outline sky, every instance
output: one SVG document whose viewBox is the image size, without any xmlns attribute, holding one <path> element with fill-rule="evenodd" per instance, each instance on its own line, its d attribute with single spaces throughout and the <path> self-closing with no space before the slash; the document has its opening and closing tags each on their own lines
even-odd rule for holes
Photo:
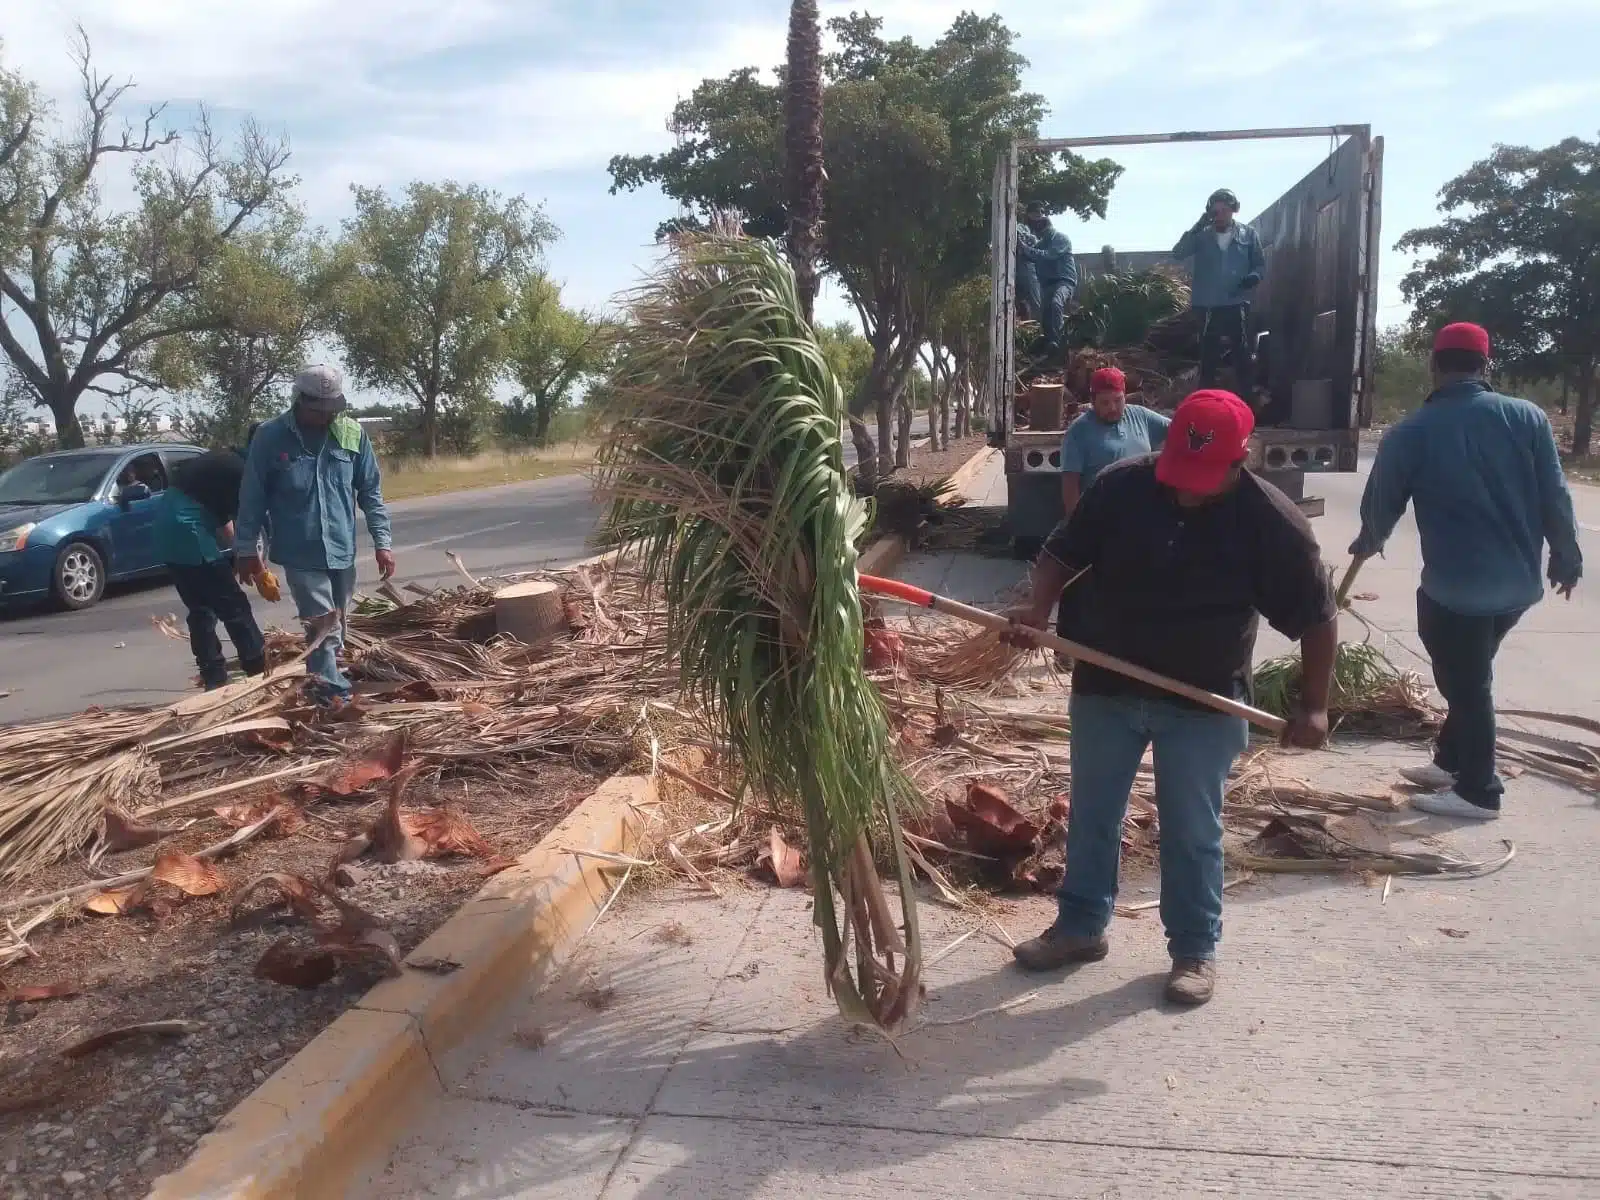
<svg viewBox="0 0 1600 1200">
<path fill-rule="evenodd" d="M 291 138 L 300 198 L 315 222 L 333 228 L 350 212 L 350 183 L 398 188 L 413 179 L 473 181 L 542 204 L 562 232 L 547 261 L 575 305 L 602 307 L 635 282 L 651 258 L 653 229 L 676 208 L 656 192 L 611 197 L 606 165 L 612 154 L 657 152 L 671 145 L 665 125 L 672 104 L 702 80 L 748 65 L 771 67 L 783 58 L 788 5 L 780 0 L 654 0 L 8 0 L 0 27 L 5 61 L 33 78 L 69 112 L 75 81 L 67 47 L 74 22 L 86 28 L 101 68 L 137 81 L 136 102 L 168 101 L 176 121 L 204 102 L 224 126 L 247 115 Z M 1404 320 L 1398 285 L 1409 260 L 1391 248 L 1403 231 L 1434 221 L 1438 187 L 1499 143 L 1542 145 L 1600 130 L 1600 0 L 1009 0 L 1001 5 L 921 0 L 822 4 L 824 18 L 861 8 L 885 19 L 887 33 L 931 41 L 963 8 L 1002 12 L 1030 63 L 1025 80 L 1050 106 L 1041 133 L 1061 137 L 1188 130 L 1367 123 L 1386 140 L 1379 324 Z M 1239 194 L 1247 219 L 1315 167 L 1329 150 L 1325 139 L 1119 149 L 1108 153 L 1126 167 L 1104 221 L 1059 220 L 1079 250 L 1168 248 L 1221 185 Z M 839 296 L 827 292 L 818 315 L 831 319 L 850 315 Z"/>
</svg>

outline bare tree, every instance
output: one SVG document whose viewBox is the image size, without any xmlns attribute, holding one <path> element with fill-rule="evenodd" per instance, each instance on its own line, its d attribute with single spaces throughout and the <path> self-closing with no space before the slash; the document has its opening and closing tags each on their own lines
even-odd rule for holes
<svg viewBox="0 0 1600 1200">
<path fill-rule="evenodd" d="M 62 447 L 84 444 L 77 408 L 87 392 L 115 399 L 163 384 L 150 370 L 151 355 L 165 339 L 216 328 L 224 317 L 193 302 L 225 247 L 283 204 L 295 180 L 287 175 L 288 145 L 247 121 L 230 152 L 202 110 L 188 138 L 163 127 L 164 105 L 151 106 L 137 121 L 119 122 L 117 112 L 134 84 L 114 81 L 94 70 L 89 39 L 80 27 L 72 50 L 82 85 L 79 120 L 51 133 L 51 111 L 30 81 L 0 65 L 0 347 L 37 403 L 51 409 Z M 129 162 L 136 198 L 130 212 L 107 211 L 98 182 L 110 162 Z"/>
</svg>

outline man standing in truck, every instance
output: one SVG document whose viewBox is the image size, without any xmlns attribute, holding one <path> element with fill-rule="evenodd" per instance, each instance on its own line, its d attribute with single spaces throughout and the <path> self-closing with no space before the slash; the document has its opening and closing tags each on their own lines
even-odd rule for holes
<svg viewBox="0 0 1600 1200">
<path fill-rule="evenodd" d="M 1068 519 L 1051 534 L 1034 568 L 1031 601 L 1010 615 L 1022 627 L 1043 628 L 1066 580 L 1086 569 L 1074 641 L 1213 693 L 1245 698 L 1259 618 L 1302 645 L 1302 706 L 1286 730 L 1286 741 L 1313 749 L 1325 743 L 1337 632 L 1335 600 L 1308 520 L 1282 492 L 1244 468 L 1254 415 L 1237 395 L 1201 389 L 1178 406 L 1160 455 L 1126 460 L 1104 470 Z M 1201 1005 L 1212 997 L 1223 904 L 1223 800 L 1229 771 L 1248 741 L 1247 723 L 1087 663 L 1077 664 L 1070 697 L 1072 804 L 1057 921 L 1041 935 L 1016 947 L 1014 957 L 1025 971 L 1049 971 L 1105 958 L 1117 887 L 1122 826 L 1131 789 L 1146 751 L 1152 747 L 1161 835 L 1161 912 L 1172 962 L 1165 993 L 1173 1004 Z"/>
<path fill-rule="evenodd" d="M 1241 206 L 1233 191 L 1225 188 L 1213 192 L 1199 221 L 1179 239 L 1173 250 L 1174 258 L 1191 260 L 1192 306 L 1201 319 L 1201 355 L 1199 381 L 1200 388 L 1215 388 L 1224 351 L 1231 352 L 1236 393 L 1252 404 L 1255 388 L 1253 351 L 1249 328 L 1249 314 L 1254 291 L 1264 277 L 1266 262 L 1260 239 L 1253 228 L 1235 218 Z"/>
<path fill-rule="evenodd" d="M 1414 504 L 1422 552 L 1417 629 L 1448 710 L 1431 764 L 1401 771 L 1406 780 L 1433 791 L 1413 798 L 1415 808 L 1437 815 L 1484 822 L 1499 818 L 1504 785 L 1497 773 L 1492 668 L 1500 644 L 1523 615 L 1542 598 L 1541 559 L 1546 542 L 1550 547 L 1545 577 L 1556 592 L 1569 599 L 1583 572 L 1573 504 L 1548 416 L 1532 402 L 1495 393 L 1484 378 L 1490 351 L 1490 337 L 1480 325 L 1458 323 L 1444 326 L 1435 337 L 1431 366 L 1434 388 L 1423 407 L 1392 428 L 1381 443 L 1362 500 L 1362 528 L 1349 553 L 1363 559 L 1379 553 L 1409 504 Z"/>
<path fill-rule="evenodd" d="M 1063 346 L 1065 314 L 1077 289 L 1078 281 L 1077 267 L 1071 244 L 1066 234 L 1054 228 L 1046 208 L 1039 202 L 1027 205 L 1017 239 L 1017 293 L 1023 300 L 1029 314 L 1040 322 L 1044 341 L 1042 357 L 1046 360 L 1055 358 Z"/>
</svg>

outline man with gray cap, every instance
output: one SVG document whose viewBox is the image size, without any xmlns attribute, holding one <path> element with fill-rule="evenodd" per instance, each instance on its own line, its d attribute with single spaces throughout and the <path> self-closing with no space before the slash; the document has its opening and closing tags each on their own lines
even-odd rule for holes
<svg viewBox="0 0 1600 1200">
<path fill-rule="evenodd" d="M 347 415 L 342 373 L 332 366 L 308 366 L 295 377 L 289 411 L 261 425 L 249 447 L 235 520 L 236 570 L 242 581 L 252 585 L 264 570 L 258 544 L 265 529 L 271 561 L 283 567 L 286 581 L 310 637 L 332 627 L 307 661 L 319 702 L 349 698 L 352 686 L 338 666 L 345 612 L 355 587 L 355 507 L 363 511 L 381 577 L 387 580 L 395 571 L 389 516 L 381 494 L 379 466 L 369 438 L 356 420 Z"/>
</svg>

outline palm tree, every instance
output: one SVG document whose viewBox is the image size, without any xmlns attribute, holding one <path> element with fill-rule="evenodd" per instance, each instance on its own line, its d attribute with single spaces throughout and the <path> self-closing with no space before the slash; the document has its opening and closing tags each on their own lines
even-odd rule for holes
<svg viewBox="0 0 1600 1200">
<path fill-rule="evenodd" d="M 817 287 L 817 264 L 820 248 L 825 176 L 822 137 L 823 95 L 819 6 L 812 0 L 793 0 L 788 35 L 785 104 L 786 195 L 788 214 L 788 253 L 794 269 L 801 309 L 807 323 L 811 323 Z"/>
</svg>

